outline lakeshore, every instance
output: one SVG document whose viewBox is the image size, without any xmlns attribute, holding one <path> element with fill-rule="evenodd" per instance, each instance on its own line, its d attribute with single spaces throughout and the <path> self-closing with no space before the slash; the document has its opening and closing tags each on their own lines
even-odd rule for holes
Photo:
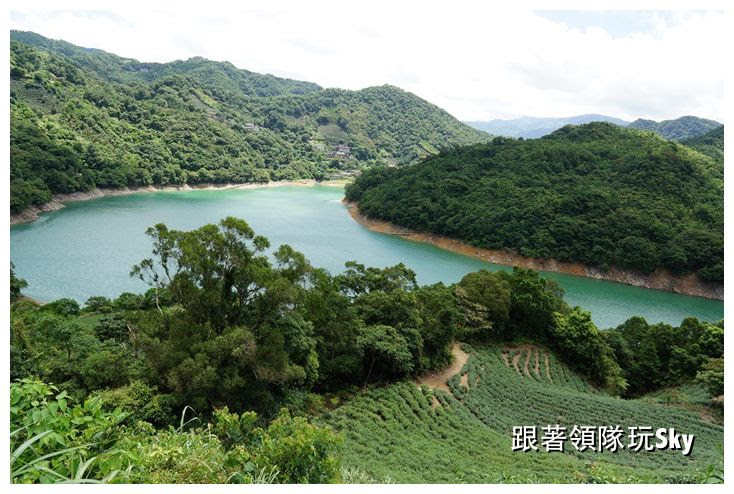
<svg viewBox="0 0 734 494">
<path fill-rule="evenodd" d="M 368 229 L 381 233 L 395 235 L 417 242 L 424 242 L 446 250 L 490 262 L 510 266 L 518 266 L 537 270 L 554 272 L 616 282 L 641 287 L 719 300 L 724 300 L 724 287 L 705 283 L 693 274 L 681 276 L 675 276 L 665 270 L 658 270 L 648 274 L 613 267 L 608 270 L 587 266 L 580 263 L 567 262 L 550 259 L 529 258 L 506 250 L 496 250 L 476 247 L 462 241 L 445 236 L 415 231 L 388 222 L 367 217 L 359 211 L 358 204 L 344 200 L 343 201 L 353 219 Z"/>
<path fill-rule="evenodd" d="M 317 185 L 343 187 L 349 180 L 334 180 L 318 181 L 311 179 L 300 179 L 285 181 L 274 181 L 263 183 L 232 183 L 220 184 L 208 183 L 191 185 L 187 184 L 129 187 L 119 188 L 101 188 L 97 187 L 90 191 L 54 195 L 52 200 L 44 204 L 32 206 L 19 213 L 10 214 L 10 225 L 26 223 L 37 220 L 40 213 L 59 210 L 68 202 L 91 200 L 109 196 L 117 196 L 148 192 L 206 190 L 247 189 L 289 186 L 312 186 Z"/>
</svg>

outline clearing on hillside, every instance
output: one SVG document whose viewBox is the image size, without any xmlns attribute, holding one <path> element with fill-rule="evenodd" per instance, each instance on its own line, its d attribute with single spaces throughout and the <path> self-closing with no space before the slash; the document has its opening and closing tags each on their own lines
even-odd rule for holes
<svg viewBox="0 0 734 494">
<path fill-rule="evenodd" d="M 462 370 L 470 356 L 461 349 L 461 344 L 457 342 L 453 345 L 452 349 L 453 361 L 452 365 L 441 371 L 427 374 L 417 379 L 416 382 L 419 386 L 424 385 L 432 389 L 440 389 L 447 392 L 450 392 L 447 381 Z"/>
</svg>

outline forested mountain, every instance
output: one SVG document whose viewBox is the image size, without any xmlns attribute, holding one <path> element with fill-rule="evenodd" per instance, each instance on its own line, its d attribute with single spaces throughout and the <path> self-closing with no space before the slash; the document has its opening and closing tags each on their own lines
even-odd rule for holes
<svg viewBox="0 0 734 494">
<path fill-rule="evenodd" d="M 324 89 L 315 84 L 253 73 L 226 63 L 196 58 L 168 63 L 143 63 L 93 49 L 81 48 L 62 41 L 53 41 L 34 33 L 12 31 L 11 36 L 11 211 L 17 212 L 33 204 L 48 202 L 52 194 L 86 190 L 96 186 L 116 187 L 157 184 L 262 181 L 301 178 L 321 179 L 376 164 L 407 164 L 445 147 L 487 141 L 490 137 L 457 121 L 450 114 L 410 93 L 388 85 L 355 91 Z"/>
<path fill-rule="evenodd" d="M 710 157 L 718 163 L 723 166 L 724 162 L 724 126 L 722 125 L 706 133 L 693 138 L 682 140 L 680 142 Z"/>
<path fill-rule="evenodd" d="M 670 140 L 681 140 L 693 138 L 704 134 L 722 125 L 716 121 L 693 116 L 684 116 L 676 119 L 657 122 L 652 120 L 642 119 L 638 119 L 631 123 L 628 127 L 644 130 L 650 130 Z"/>
<path fill-rule="evenodd" d="M 582 262 L 589 266 L 626 268 L 648 273 L 658 268 L 666 268 L 677 274 L 696 272 L 706 281 L 723 282 L 723 167 L 710 158 L 675 142 L 667 141 L 648 132 L 622 128 L 608 123 L 592 123 L 581 126 L 567 126 L 544 138 L 524 141 L 504 138 L 447 152 L 406 169 L 374 169 L 366 172 L 347 188 L 347 199 L 358 202 L 361 213 L 410 228 L 446 235 L 486 248 L 514 250 L 524 256 Z"/>
<path fill-rule="evenodd" d="M 607 122 L 622 126 L 627 126 L 629 122 L 618 118 L 597 114 L 585 114 L 564 118 L 522 117 L 514 119 L 496 119 L 489 121 L 467 121 L 465 123 L 477 129 L 496 135 L 510 137 L 537 138 L 548 134 L 566 125 L 579 125 L 597 121 Z"/>
</svg>

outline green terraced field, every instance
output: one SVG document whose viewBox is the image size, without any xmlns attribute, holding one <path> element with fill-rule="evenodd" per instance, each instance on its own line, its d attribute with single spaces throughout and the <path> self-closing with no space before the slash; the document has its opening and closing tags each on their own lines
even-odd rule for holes
<svg viewBox="0 0 734 494">
<path fill-rule="evenodd" d="M 471 357 L 461 372 L 447 381 L 452 394 L 407 382 L 369 390 L 327 414 L 322 420 L 343 434 L 342 456 L 345 467 L 362 472 L 375 481 L 416 482 L 681 482 L 697 480 L 696 476 L 707 466 L 721 462 L 719 448 L 723 441 L 723 428 L 704 420 L 696 413 L 647 401 L 618 399 L 595 390 L 549 352 L 532 346 L 472 348 L 464 345 Z M 612 425 L 629 426 L 675 427 L 679 432 L 696 435 L 692 454 L 687 458 L 678 451 L 579 453 L 567 441 L 565 453 L 531 452 L 511 452 L 511 430 L 515 425 L 535 425 L 541 427 L 548 424 L 601 426 Z"/>
</svg>

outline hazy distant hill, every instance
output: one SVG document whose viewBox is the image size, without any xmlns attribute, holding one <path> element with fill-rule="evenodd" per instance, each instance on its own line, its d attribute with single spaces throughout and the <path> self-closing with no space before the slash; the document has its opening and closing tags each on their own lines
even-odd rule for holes
<svg viewBox="0 0 734 494">
<path fill-rule="evenodd" d="M 198 58 L 168 63 L 146 63 L 44 37 L 34 33 L 11 31 L 10 62 L 11 143 L 11 210 L 15 212 L 49 201 L 53 193 L 67 193 L 99 187 L 147 186 L 152 184 L 245 182 L 307 178 L 321 179 L 348 174 L 372 165 L 407 165 L 445 148 L 488 141 L 493 137 L 463 124 L 442 109 L 404 90 L 386 85 L 359 90 L 323 89 L 319 85 L 242 70 L 229 63 Z"/>
<path fill-rule="evenodd" d="M 642 119 L 635 120 L 628 127 L 644 130 L 651 130 L 668 139 L 673 140 L 677 140 L 690 139 L 704 134 L 722 125 L 717 121 L 691 116 L 684 116 L 676 119 L 657 122 L 652 120 Z"/>
<path fill-rule="evenodd" d="M 501 119 L 497 119 L 489 121 L 467 121 L 465 123 L 477 129 L 496 135 L 512 137 L 535 138 L 541 137 L 550 133 L 568 124 L 579 125 L 595 121 L 600 121 L 612 123 L 621 126 L 627 126 L 629 122 L 617 118 L 599 114 L 587 114 L 563 118 L 523 117 L 505 120 Z"/>
</svg>

